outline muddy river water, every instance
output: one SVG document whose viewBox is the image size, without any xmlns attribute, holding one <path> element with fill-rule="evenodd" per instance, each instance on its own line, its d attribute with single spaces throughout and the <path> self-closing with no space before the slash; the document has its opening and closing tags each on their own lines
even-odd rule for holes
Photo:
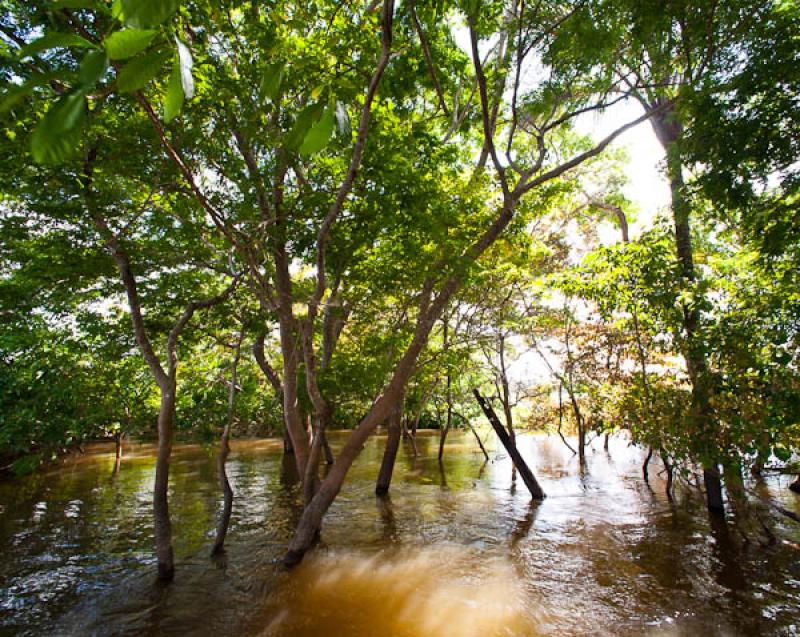
<svg viewBox="0 0 800 637">
<path fill-rule="evenodd" d="M 320 544 L 297 569 L 286 573 L 279 562 L 299 512 L 300 491 L 293 485 L 278 440 L 234 441 L 228 471 L 236 496 L 225 556 L 208 557 L 220 503 L 212 450 L 198 445 L 176 445 L 171 468 L 171 506 L 177 566 L 175 582 L 166 586 L 155 581 L 152 548 L 151 490 L 154 478 L 154 446 L 129 445 L 118 473 L 114 471 L 113 445 L 98 444 L 46 471 L 0 482 L 0 635 L 113 635 L 454 637 L 612 635 L 800 635 L 800 525 L 788 519 L 769 518 L 779 541 L 771 546 L 743 542 L 741 533 L 710 519 L 696 493 L 678 489 L 674 503 L 667 500 L 655 461 L 649 486 L 641 479 L 642 452 L 623 439 L 612 439 L 608 454 L 596 440 L 584 471 L 556 436 L 522 435 L 518 443 L 549 497 L 533 505 L 523 483 L 513 480 L 510 460 L 489 442 L 491 461 L 486 464 L 471 434 L 451 434 L 441 467 L 436 458 L 438 438 L 421 433 L 417 459 L 406 445 L 400 451 L 390 499 L 378 499 L 372 494 L 385 438 L 371 438 L 326 518 Z M 775 476 L 751 485 L 755 491 L 800 514 L 800 498 L 787 490 L 788 476 Z M 333 433 L 334 452 L 347 434 Z"/>
</svg>

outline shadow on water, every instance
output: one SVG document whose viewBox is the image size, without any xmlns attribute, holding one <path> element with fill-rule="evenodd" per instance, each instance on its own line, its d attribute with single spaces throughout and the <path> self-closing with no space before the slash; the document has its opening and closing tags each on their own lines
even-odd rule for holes
<svg viewBox="0 0 800 637">
<path fill-rule="evenodd" d="M 296 571 L 286 572 L 278 564 L 300 512 L 301 499 L 293 458 L 283 456 L 281 440 L 235 441 L 227 468 L 236 497 L 226 553 L 212 560 L 209 551 L 220 504 L 212 449 L 178 444 L 173 458 L 170 501 L 178 563 L 176 582 L 164 587 L 153 579 L 151 500 L 153 477 L 153 446 L 130 444 L 120 467 L 115 472 L 113 446 L 98 446 L 50 471 L 0 483 L 0 634 L 195 635 L 367 636 L 510 635 L 792 635 L 800 621 L 800 553 L 785 543 L 768 548 L 745 546 L 726 525 L 709 518 L 698 496 L 678 490 L 674 503 L 666 499 L 658 466 L 652 466 L 649 488 L 641 478 L 642 452 L 615 438 L 607 454 L 597 440 L 583 468 L 556 437 L 519 435 L 519 446 L 549 497 L 532 503 L 523 484 L 515 480 L 509 458 L 493 449 L 486 463 L 470 434 L 450 433 L 442 464 L 437 461 L 438 436 L 419 432 L 417 458 L 408 444 L 401 447 L 390 497 L 375 498 L 374 482 L 382 455 L 383 438 L 371 437 L 327 516 L 320 545 Z M 798 507 L 777 478 L 755 485 L 762 497 L 778 497 L 786 508 Z M 778 521 L 779 532 L 798 541 L 798 530 Z M 346 435 L 332 433 L 334 450 Z"/>
</svg>

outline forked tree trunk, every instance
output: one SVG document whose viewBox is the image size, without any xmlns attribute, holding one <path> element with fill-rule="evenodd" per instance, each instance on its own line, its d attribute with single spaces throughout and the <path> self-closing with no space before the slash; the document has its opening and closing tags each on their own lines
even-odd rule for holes
<svg viewBox="0 0 800 637">
<path fill-rule="evenodd" d="M 398 400 L 398 404 L 390 416 L 388 422 L 387 440 L 377 481 L 375 491 L 376 495 L 381 496 L 386 495 L 389 490 L 401 437 L 401 429 L 403 414 L 403 399 Z"/>
</svg>

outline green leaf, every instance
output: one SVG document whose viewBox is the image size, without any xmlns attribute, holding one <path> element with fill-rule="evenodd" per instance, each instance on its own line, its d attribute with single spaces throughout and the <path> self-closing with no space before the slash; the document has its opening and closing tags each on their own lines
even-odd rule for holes
<svg viewBox="0 0 800 637">
<path fill-rule="evenodd" d="M 176 41 L 178 50 L 178 57 L 181 83 L 186 100 L 194 98 L 194 81 L 192 75 L 192 68 L 193 62 L 190 50 L 187 46 L 176 37 Z"/>
<path fill-rule="evenodd" d="M 104 51 L 93 51 L 86 54 L 79 69 L 78 78 L 82 86 L 89 87 L 94 86 L 101 78 L 107 69 L 108 63 L 108 59 Z"/>
<path fill-rule="evenodd" d="M 181 82 L 181 75 L 179 62 L 176 58 L 170 78 L 163 106 L 164 112 L 164 120 L 168 123 L 174 119 L 180 112 L 182 108 L 184 100 L 184 91 Z"/>
<path fill-rule="evenodd" d="M 299 150 L 302 155 L 309 156 L 322 150 L 328 143 L 333 132 L 335 124 L 335 118 L 334 114 L 330 109 L 326 109 L 321 117 L 307 133 Z"/>
<path fill-rule="evenodd" d="M 60 98 L 56 103 L 45 115 L 35 128 L 31 140 L 31 151 L 36 162 L 52 164 L 61 162 L 71 156 L 81 141 L 83 124 L 86 118 L 85 103 L 85 92 L 82 88 Z"/>
<path fill-rule="evenodd" d="M 107 8 L 105 4 L 96 0 L 54 0 L 48 4 L 47 9 L 51 10 L 72 9 L 89 9 L 107 12 Z"/>
<path fill-rule="evenodd" d="M 152 41 L 158 32 L 154 30 L 124 29 L 113 33 L 106 38 L 103 43 L 109 58 L 112 60 L 120 60 L 132 57 L 146 48 Z"/>
<path fill-rule="evenodd" d="M 262 96 L 274 103 L 279 96 L 284 74 L 282 64 L 276 63 L 267 66 L 262 77 L 260 84 L 259 91 Z"/>
<path fill-rule="evenodd" d="M 52 32 L 54 33 L 49 33 L 25 46 L 20 49 L 18 53 L 20 59 L 31 56 L 43 51 L 55 48 L 69 48 L 73 47 L 84 48 L 96 48 L 93 43 L 77 35 L 69 33 Z"/>
<path fill-rule="evenodd" d="M 324 103 L 318 102 L 305 108 L 298 116 L 294 125 L 285 138 L 285 144 L 287 148 L 293 150 L 298 148 L 305 138 L 310 129 L 322 115 L 324 108 Z"/>
<path fill-rule="evenodd" d="M 171 55 L 171 52 L 163 50 L 156 50 L 131 60 L 123 67 L 119 71 L 117 77 L 117 83 L 119 91 L 124 92 L 134 92 L 143 88 L 159 73 L 162 67 Z"/>
<path fill-rule="evenodd" d="M 158 26 L 174 14 L 180 4 L 179 0 L 120 0 L 118 15 L 126 25 L 138 29 L 144 29 Z"/>
</svg>

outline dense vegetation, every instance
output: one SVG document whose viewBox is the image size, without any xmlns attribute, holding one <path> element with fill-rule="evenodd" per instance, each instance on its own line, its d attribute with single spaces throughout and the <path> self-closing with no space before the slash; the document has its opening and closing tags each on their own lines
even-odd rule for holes
<svg viewBox="0 0 800 637">
<path fill-rule="evenodd" d="M 173 433 L 210 442 L 222 437 L 221 478 L 230 435 L 283 435 L 294 456 L 306 504 L 286 561 L 298 561 L 310 545 L 366 437 L 380 425 L 390 427 L 383 487 L 387 490 L 401 429 L 466 427 L 479 412 L 471 393 L 476 386 L 491 395 L 513 438 L 515 424 L 575 430 L 580 461 L 588 435 L 626 430 L 635 442 L 651 448 L 677 480 L 701 471 L 710 510 L 744 499 L 743 471 L 789 460 L 800 447 L 798 328 L 800 317 L 800 162 L 800 6 L 795 0 L 708 2 L 673 0 L 376 2 L 176 0 L 1 0 L 2 96 L 0 246 L 0 453 L 15 471 L 29 470 L 64 448 L 98 437 L 153 436 L 160 442 L 153 510 L 160 574 L 173 576 L 167 486 Z M 651 126 L 663 148 L 672 204 L 640 233 L 628 231 L 636 210 L 624 195 L 625 158 L 608 146 L 633 126 Z M 578 134 L 575 121 L 625 102 L 640 105 L 639 114 L 600 140 Z M 550 369 L 550 380 L 528 387 L 508 375 L 509 364 L 527 350 Z M 322 481 L 328 427 L 354 430 Z M 618 227 L 619 241 L 601 243 L 595 230 L 603 224 Z"/>
</svg>

